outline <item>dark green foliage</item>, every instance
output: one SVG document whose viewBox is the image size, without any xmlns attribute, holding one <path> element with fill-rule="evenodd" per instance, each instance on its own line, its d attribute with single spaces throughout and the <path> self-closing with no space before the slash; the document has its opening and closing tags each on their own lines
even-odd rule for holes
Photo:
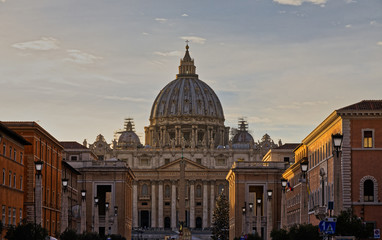
<svg viewBox="0 0 382 240">
<path fill-rule="evenodd" d="M 6 239 L 11 240 L 44 240 L 47 235 L 48 235 L 46 229 L 42 228 L 41 225 L 34 224 L 30 223 L 21 223 L 23 224 L 19 224 L 16 228 L 15 226 L 11 226 L 8 230 L 5 236 Z"/>
<path fill-rule="evenodd" d="M 115 234 L 111 235 L 111 240 L 126 240 L 126 238 L 125 238 L 120 235 L 113 235 Z"/>
<path fill-rule="evenodd" d="M 247 240 L 262 240 L 262 238 L 257 234 L 259 233 L 254 233 L 256 234 L 248 234 Z"/>
<path fill-rule="evenodd" d="M 305 239 L 314 240 L 320 240 L 319 231 L 318 226 L 314 226 L 311 224 L 300 224 L 298 225 L 293 225 L 289 230 L 288 236 L 290 240 L 307 240 Z"/>
<path fill-rule="evenodd" d="M 289 233 L 287 230 L 283 229 L 276 230 L 272 230 L 271 235 L 272 240 L 307 240 L 305 239 L 314 240 L 319 240 L 321 239 L 319 235 L 318 228 L 318 226 L 314 226 L 310 224 L 301 224 L 297 225 L 293 225 L 289 230 Z"/>
<path fill-rule="evenodd" d="M 228 240 L 229 238 L 229 205 L 228 201 L 223 193 L 221 193 L 218 198 L 216 202 L 216 206 L 214 211 L 213 214 L 212 235 L 212 239 L 215 240 Z"/>
<path fill-rule="evenodd" d="M 271 232 L 271 239 L 274 240 L 287 240 L 289 239 L 287 230 L 283 229 L 278 229 L 280 230 L 273 229 Z"/>
<path fill-rule="evenodd" d="M 336 235 L 345 236 L 354 236 L 358 239 L 371 237 L 372 231 L 373 229 L 364 225 L 361 219 L 355 215 L 353 213 L 352 209 L 349 209 L 345 211 L 341 211 L 340 215 L 337 217 L 336 230 Z"/>
<path fill-rule="evenodd" d="M 62 233 L 60 235 L 60 240 L 78 240 L 78 236 L 76 232 L 73 230 L 67 229 Z"/>
<path fill-rule="evenodd" d="M 103 239 L 98 233 L 92 232 L 84 232 L 84 233 L 78 236 L 78 240 L 103 240 Z"/>
</svg>

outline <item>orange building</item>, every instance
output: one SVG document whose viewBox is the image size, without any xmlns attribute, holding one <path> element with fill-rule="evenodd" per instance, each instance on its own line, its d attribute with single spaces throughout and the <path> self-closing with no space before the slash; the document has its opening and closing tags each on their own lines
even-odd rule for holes
<svg viewBox="0 0 382 240">
<path fill-rule="evenodd" d="M 24 175 L 24 207 L 23 216 L 30 222 L 35 222 L 35 201 L 34 190 L 36 181 L 35 180 L 36 171 L 34 162 L 39 161 L 44 161 L 42 172 L 42 226 L 47 229 L 50 236 L 56 236 L 60 231 L 61 196 L 62 182 L 62 169 L 61 165 L 63 148 L 55 138 L 43 128 L 35 122 L 3 122 L 6 126 L 19 134 L 33 145 L 25 146 L 24 162 L 25 166 Z"/>
<path fill-rule="evenodd" d="M 338 215 L 341 210 L 352 208 L 355 214 L 362 218 L 364 222 L 378 229 L 382 228 L 382 214 L 381 193 L 377 184 L 381 184 L 382 178 L 380 173 L 382 154 L 382 100 L 365 100 L 334 111 L 305 138 L 300 146 L 295 152 L 296 164 L 303 158 L 308 159 L 309 163 L 306 182 L 307 186 L 306 191 L 302 191 L 307 197 L 298 197 L 297 206 L 305 206 L 309 209 L 300 215 L 308 214 L 307 220 L 301 218 L 301 222 L 307 222 L 317 225 L 321 219 L 331 214 Z M 293 165 L 284 172 L 283 176 L 292 182 L 295 177 L 299 180 L 300 168 Z M 343 136 L 342 148 L 337 151 L 333 146 L 332 135 L 339 134 Z M 295 194 L 287 194 L 285 203 L 294 202 Z M 329 208 L 333 203 L 333 212 Z M 299 207 L 293 210 L 303 211 Z"/>
<path fill-rule="evenodd" d="M 24 209 L 23 205 L 24 183 L 25 176 L 24 173 L 24 145 L 30 145 L 30 143 L 21 136 L 4 125 L 0 121 L 0 168 L 2 172 L 2 178 L 0 181 L 0 203 L 2 211 L 1 222 L 4 228 L 0 235 L 1 240 L 6 233 L 6 226 L 19 224 L 22 221 Z"/>
</svg>

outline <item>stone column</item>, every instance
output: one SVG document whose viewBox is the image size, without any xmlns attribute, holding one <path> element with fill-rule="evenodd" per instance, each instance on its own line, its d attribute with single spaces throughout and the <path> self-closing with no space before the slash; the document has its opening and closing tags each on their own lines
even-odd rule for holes
<svg viewBox="0 0 382 240">
<path fill-rule="evenodd" d="M 194 229 L 196 227 L 195 224 L 195 183 L 194 181 L 190 181 L 190 225 L 189 225 L 191 229 Z"/>
<path fill-rule="evenodd" d="M 214 192 L 215 186 L 215 181 L 211 181 L 210 199 L 210 226 L 212 225 L 213 221 L 213 212 L 215 208 L 215 190 Z"/>
<path fill-rule="evenodd" d="M 61 215 L 61 233 L 65 231 L 68 227 L 68 199 L 67 190 L 63 190 L 62 197 Z"/>
<path fill-rule="evenodd" d="M 285 195 L 286 193 L 285 189 L 282 189 L 281 202 L 281 222 L 280 227 L 283 228 L 287 225 L 286 218 L 286 197 Z"/>
<path fill-rule="evenodd" d="M 156 209 L 157 211 L 156 202 L 156 181 L 152 181 L 151 184 L 151 228 L 156 228 Z"/>
<path fill-rule="evenodd" d="M 132 206 L 133 224 L 132 222 L 133 228 L 138 228 L 139 224 L 138 223 L 138 185 L 136 181 L 134 181 L 133 186 L 133 197 Z"/>
<path fill-rule="evenodd" d="M 306 181 L 307 175 L 303 180 L 302 178 L 300 189 L 300 223 L 308 223 L 308 217 L 307 200 L 307 185 Z"/>
<path fill-rule="evenodd" d="M 35 182 L 36 180 L 35 187 L 35 208 L 36 224 L 42 224 L 42 175 L 40 174 L 36 174 L 36 177 Z"/>
<path fill-rule="evenodd" d="M 174 181 L 172 181 L 172 186 L 171 203 L 171 226 L 172 230 L 176 230 L 176 182 Z"/>
<path fill-rule="evenodd" d="M 203 229 L 207 228 L 208 226 L 208 188 L 207 181 L 203 181 L 203 221 L 202 225 Z"/>
<path fill-rule="evenodd" d="M 86 199 L 82 199 L 81 202 L 81 224 L 80 233 L 86 232 Z"/>
<path fill-rule="evenodd" d="M 342 180 L 341 161 L 341 153 L 336 151 L 333 151 L 333 178 L 334 186 L 333 190 L 334 196 L 334 215 L 337 216 L 339 215 L 342 209 Z"/>
<path fill-rule="evenodd" d="M 161 230 L 164 229 L 164 225 L 163 210 L 163 181 L 159 181 L 158 190 L 158 216 L 157 227 L 161 229 Z"/>
<path fill-rule="evenodd" d="M 109 214 L 110 214 L 109 212 L 110 204 L 109 207 L 106 208 L 105 215 L 105 234 L 109 235 L 111 234 L 110 231 Z"/>
</svg>

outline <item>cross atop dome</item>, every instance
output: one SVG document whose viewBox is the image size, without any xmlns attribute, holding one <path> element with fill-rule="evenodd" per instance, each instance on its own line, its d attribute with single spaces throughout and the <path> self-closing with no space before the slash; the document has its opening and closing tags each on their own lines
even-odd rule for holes
<svg viewBox="0 0 382 240">
<path fill-rule="evenodd" d="M 178 75 L 177 73 L 177 79 L 183 77 L 196 77 L 197 79 L 198 75 L 196 73 L 196 68 L 194 64 L 194 60 L 190 57 L 189 50 L 189 44 L 188 46 L 189 41 L 187 39 L 186 41 L 186 49 L 185 56 L 180 60 L 179 73 Z"/>
</svg>

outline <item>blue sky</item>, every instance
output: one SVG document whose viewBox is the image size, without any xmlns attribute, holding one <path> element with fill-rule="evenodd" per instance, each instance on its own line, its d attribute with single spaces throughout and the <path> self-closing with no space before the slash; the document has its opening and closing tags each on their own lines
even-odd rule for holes
<svg viewBox="0 0 382 240">
<path fill-rule="evenodd" d="M 199 77 L 213 88 L 222 102 L 227 126 L 236 127 L 238 117 L 245 117 L 256 141 L 267 133 L 276 141 L 281 138 L 283 142 L 299 142 L 334 110 L 365 99 L 382 99 L 382 2 L 378 0 L 276 0 L 205 1 L 143 0 L 136 1 L 116 0 L 46 1 L 0 0 L 0 120 L 37 121 L 59 140 L 69 140 L 93 142 L 99 133 L 103 134 L 109 142 L 113 139 L 115 131 L 123 128 L 123 118 L 134 117 L 137 132 L 142 138 L 154 98 L 166 84 L 175 78 L 180 58 L 184 55 L 185 40 L 190 40 L 190 52 L 195 61 Z"/>
</svg>

